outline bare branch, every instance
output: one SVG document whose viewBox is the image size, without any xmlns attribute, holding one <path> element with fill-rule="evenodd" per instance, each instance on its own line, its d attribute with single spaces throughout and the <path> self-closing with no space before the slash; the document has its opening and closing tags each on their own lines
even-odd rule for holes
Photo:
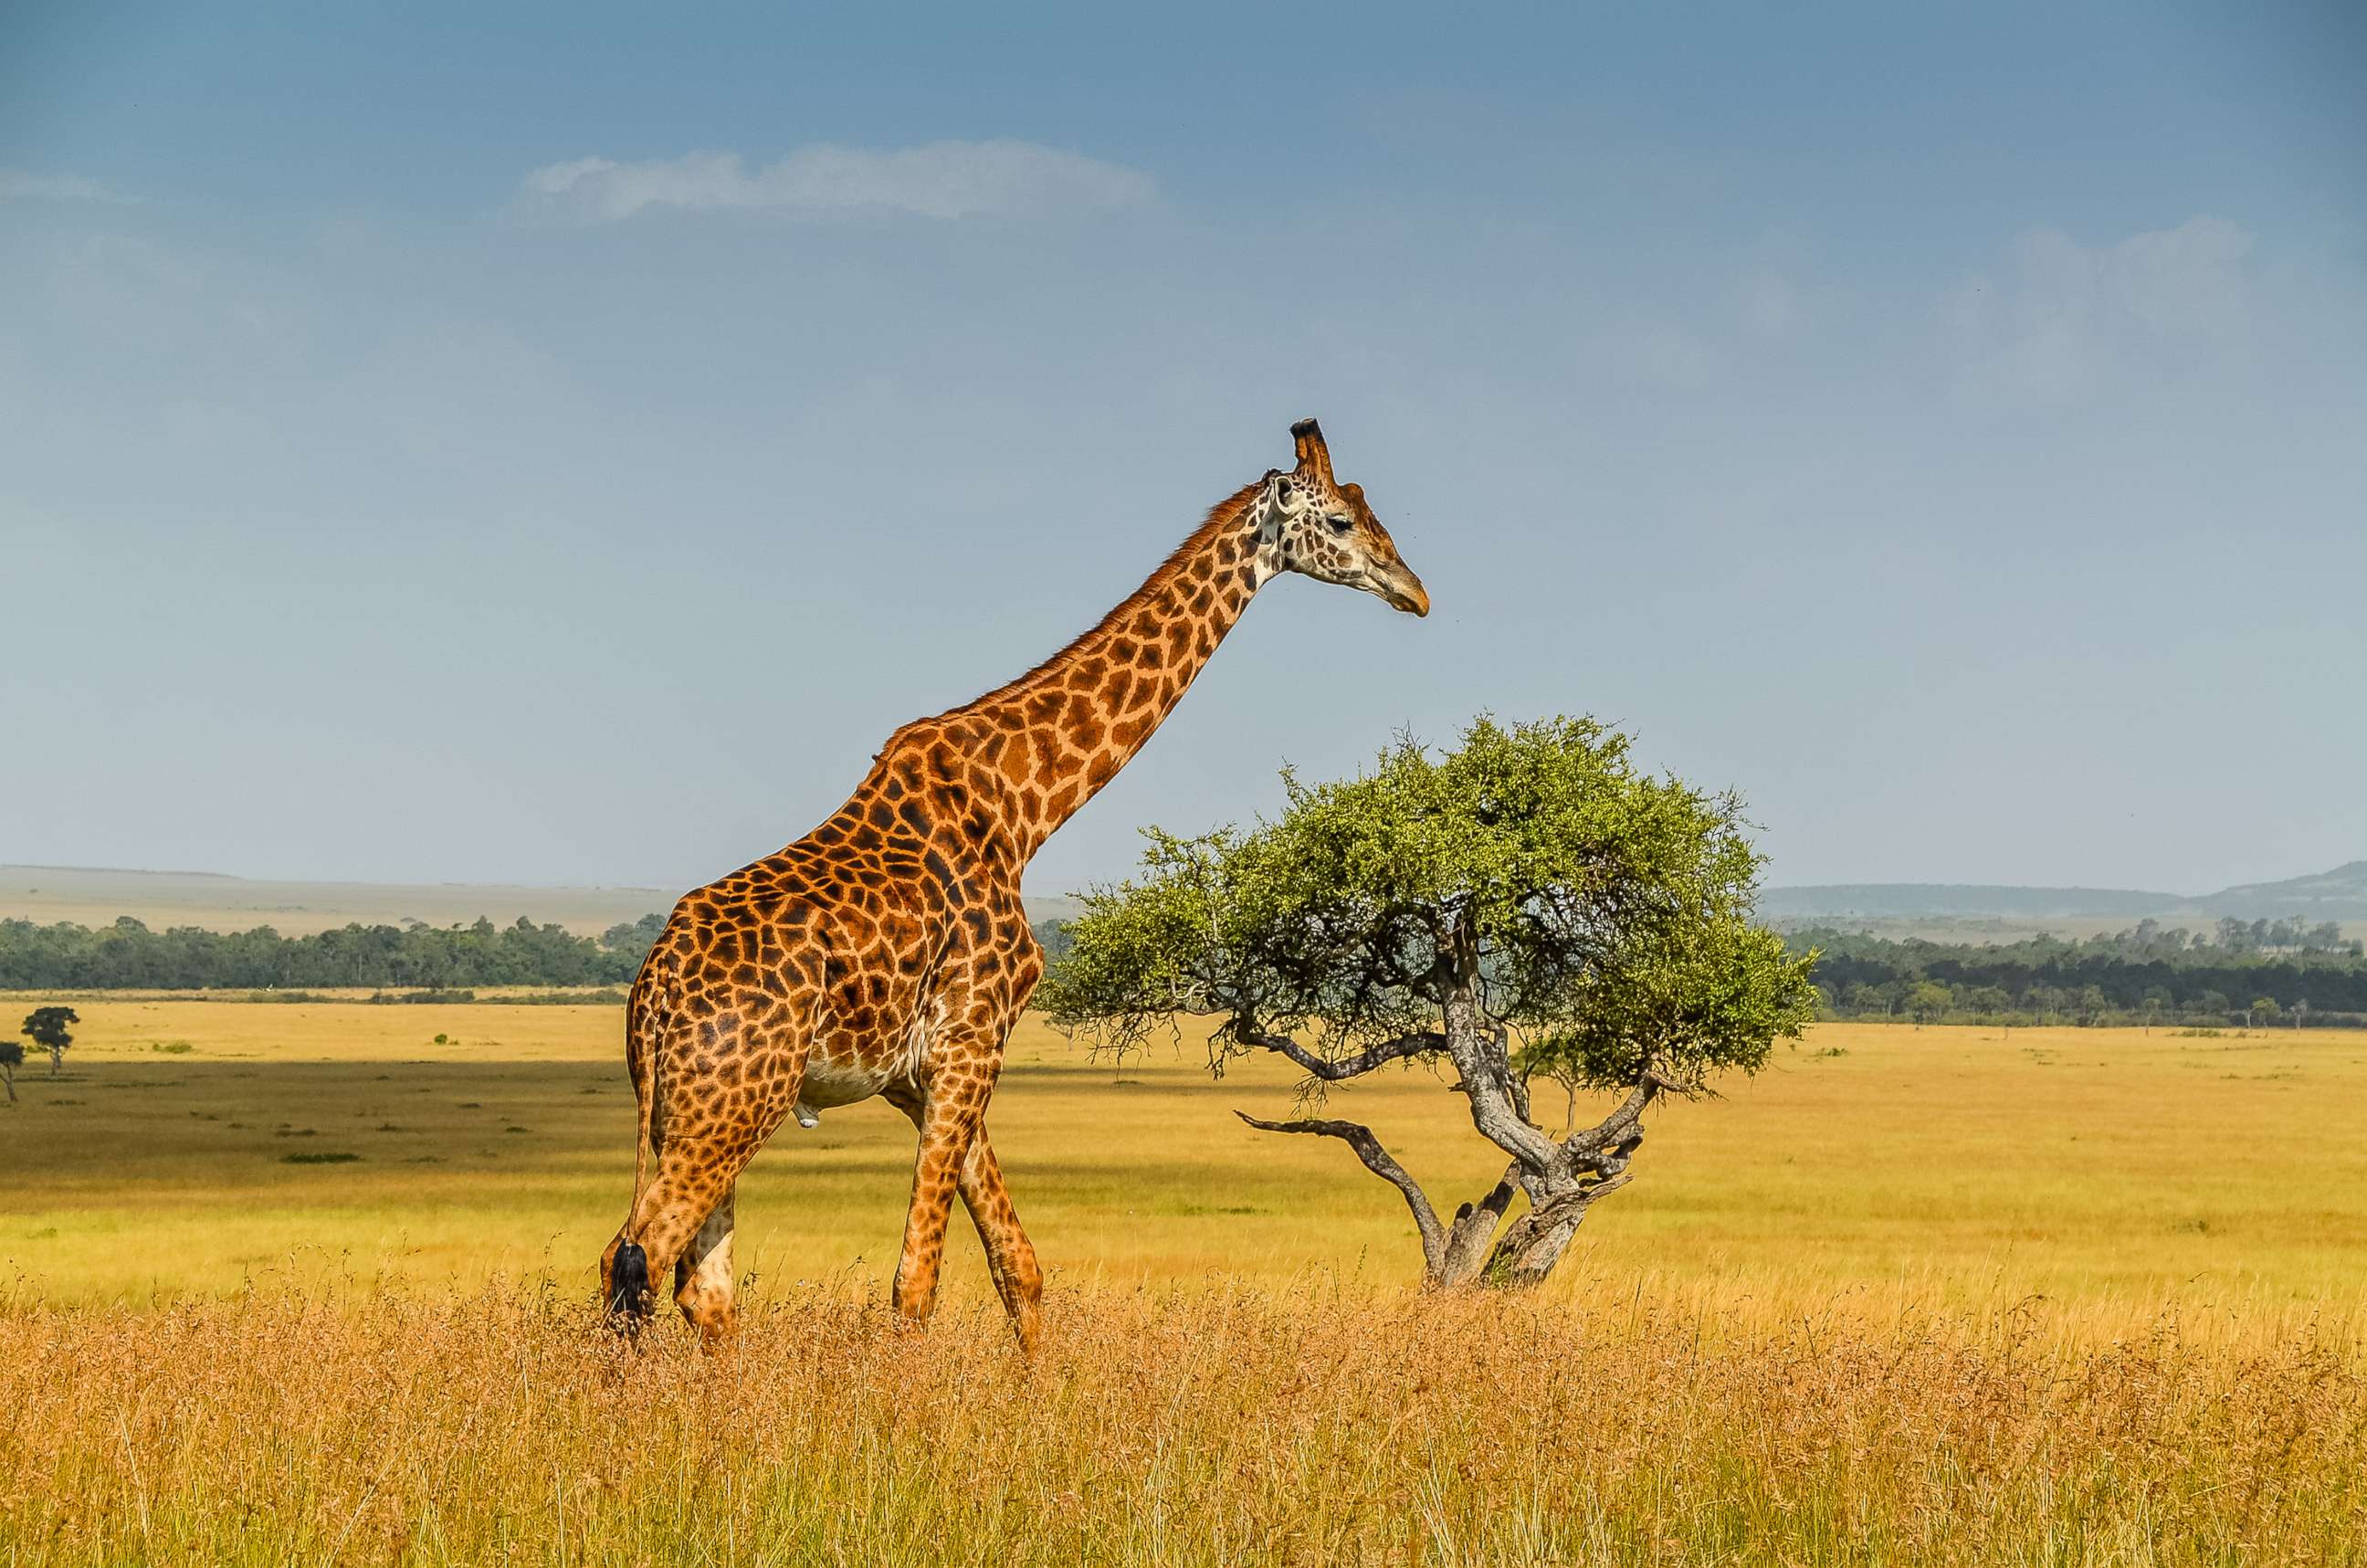
<svg viewBox="0 0 2367 1568">
<path fill-rule="evenodd" d="M 1435 1278 L 1444 1263 L 1445 1240 L 1436 1211 L 1420 1186 L 1387 1151 L 1368 1127 L 1340 1119 L 1306 1119 L 1285 1122 L 1269 1121 L 1236 1110 L 1236 1115 L 1250 1126 L 1268 1131 L 1332 1137 L 1347 1142 L 1369 1170 L 1398 1187 L 1408 1203 L 1421 1236 L 1428 1272 Z"/>
<path fill-rule="evenodd" d="M 1634 1180 L 1633 1174 L 1624 1172 L 1590 1184 L 1583 1189 L 1588 1205 Z"/>
<path fill-rule="evenodd" d="M 1444 1035 L 1427 1031 L 1400 1037 L 1347 1057 L 1331 1059 L 1309 1051 L 1286 1036 L 1240 1030 L 1234 1032 L 1239 1042 L 1280 1053 L 1315 1076 L 1331 1083 L 1366 1074 L 1388 1062 L 1446 1050 L 1447 1042 Z"/>
<path fill-rule="evenodd" d="M 1574 1157 L 1588 1158 L 1627 1140 L 1637 1130 L 1642 1113 L 1658 1095 L 1665 1093 L 1689 1099 L 1706 1091 L 1700 1085 L 1670 1079 L 1648 1068 L 1622 1104 L 1596 1126 L 1569 1135 L 1562 1145 Z"/>
</svg>

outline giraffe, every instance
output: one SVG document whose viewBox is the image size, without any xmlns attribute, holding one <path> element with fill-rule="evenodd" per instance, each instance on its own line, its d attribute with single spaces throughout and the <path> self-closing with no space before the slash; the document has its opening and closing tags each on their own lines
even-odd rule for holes
<svg viewBox="0 0 2367 1568">
<path fill-rule="evenodd" d="M 1400 611 L 1427 615 L 1429 596 L 1354 483 L 1336 483 L 1322 433 L 1311 418 L 1292 426 L 1297 466 L 1269 472 L 1222 501 L 1133 595 L 1047 662 L 968 704 L 895 730 L 848 801 L 804 838 L 683 897 L 638 974 L 629 998 L 625 1051 L 640 1115 L 634 1204 L 601 1262 L 603 1299 L 628 1330 L 651 1312 L 651 1281 L 673 1268 L 679 1310 L 709 1343 L 734 1327 L 732 1247 L 735 1179 L 783 1120 L 880 1096 L 912 1120 L 920 1136 L 905 1232 L 890 1297 L 900 1324 L 917 1326 L 932 1311 L 952 1198 L 964 1200 L 1023 1351 L 1038 1343 L 1042 1276 L 982 1124 L 1008 1035 L 1040 977 L 1043 959 L 1020 902 L 1022 871 L 1048 837 L 1143 747 L 1263 584 L 1287 572 L 1369 591 Z"/>
</svg>

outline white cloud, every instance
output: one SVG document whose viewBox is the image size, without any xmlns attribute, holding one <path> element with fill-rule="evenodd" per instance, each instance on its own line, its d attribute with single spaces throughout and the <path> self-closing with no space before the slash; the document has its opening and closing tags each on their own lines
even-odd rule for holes
<svg viewBox="0 0 2367 1568">
<path fill-rule="evenodd" d="M 2252 288 L 2245 266 L 2253 244 L 2251 234 L 2225 220 L 2198 215 L 2174 229 L 2140 233 L 2104 247 L 2086 247 L 2056 229 L 2033 230 L 2016 242 L 2006 272 L 1972 278 L 1950 292 L 1942 308 L 1960 372 L 1977 388 L 2062 399 L 2132 374 L 2156 381 L 2173 377 L 2240 347 L 2252 335 Z"/>
<path fill-rule="evenodd" d="M 106 202 L 126 202 L 133 199 L 112 191 L 93 179 L 73 175 L 38 175 L 21 169 L 0 167 L 0 200 L 25 199 Z"/>
<path fill-rule="evenodd" d="M 617 222 L 651 209 L 776 210 L 815 217 L 871 210 L 946 219 L 985 214 L 1123 207 L 1149 199 L 1153 182 L 1138 171 L 1024 141 L 947 142 L 882 151 L 821 143 L 797 149 L 769 165 L 749 169 L 737 153 L 695 152 L 676 158 L 621 163 L 595 156 L 547 165 L 525 176 L 514 206 L 524 214 L 586 222 Z"/>
</svg>

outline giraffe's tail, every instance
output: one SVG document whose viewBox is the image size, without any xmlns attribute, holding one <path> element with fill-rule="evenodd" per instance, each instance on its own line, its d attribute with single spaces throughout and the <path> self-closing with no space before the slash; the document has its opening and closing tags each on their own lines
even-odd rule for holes
<svg viewBox="0 0 2367 1568">
<path fill-rule="evenodd" d="M 635 1086 L 637 1105 L 636 1167 L 632 1206 L 610 1262 L 606 1306 L 609 1312 L 629 1334 L 646 1320 L 651 1309 L 650 1276 L 646 1253 L 635 1236 L 641 1199 L 646 1189 L 665 1017 L 671 1011 L 671 987 L 662 981 L 644 991 L 638 987 L 628 1031 L 629 1069 Z"/>
</svg>

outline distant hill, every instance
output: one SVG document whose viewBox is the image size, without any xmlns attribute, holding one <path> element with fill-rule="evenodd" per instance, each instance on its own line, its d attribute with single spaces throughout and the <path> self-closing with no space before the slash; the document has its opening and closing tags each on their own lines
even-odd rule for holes
<svg viewBox="0 0 2367 1568">
<path fill-rule="evenodd" d="M 1860 916 L 1879 919 L 1934 918 L 2028 920 L 2106 916 L 2143 917 L 2184 905 L 2188 901 L 2175 894 L 2116 889 L 2061 888 L 1971 884 L 1874 883 L 1815 885 L 1767 888 L 1759 902 L 1761 915 L 1776 918 Z"/>
<path fill-rule="evenodd" d="M 0 916 L 99 926 L 127 915 L 158 929 L 182 925 L 228 932 L 268 925 L 284 936 L 305 936 L 355 923 L 401 925 L 414 919 L 434 926 L 471 923 L 481 915 L 507 926 L 522 915 L 587 936 L 670 907 L 680 892 L 644 888 L 563 888 L 461 884 L 401 884 L 253 880 L 218 873 L 8 865 L 0 865 Z"/>
<path fill-rule="evenodd" d="M 0 918 L 24 918 L 46 925 L 65 921 L 96 928 L 127 915 L 160 930 L 179 925 L 228 932 L 269 926 L 287 937 L 306 936 L 352 924 L 399 926 L 414 919 L 436 926 L 471 923 L 481 915 L 505 926 L 523 915 L 538 924 L 558 924 L 577 936 L 595 936 L 614 925 L 668 911 L 684 890 L 633 887 L 541 887 L 466 883 L 405 884 L 252 880 L 221 873 L 0 864 Z M 1068 918 L 1077 912 L 1072 900 L 1027 899 L 1030 919 Z"/>
<path fill-rule="evenodd" d="M 2326 872 L 2277 881 L 2242 885 L 2199 896 L 2138 890 L 1965 884 L 1899 883 L 1802 885 L 1767 889 L 1761 899 L 1761 914 L 1772 920 L 1994 921 L 2027 924 L 2056 920 L 2083 922 L 2155 918 L 2170 924 L 2204 925 L 2224 917 L 2279 919 L 2300 916 L 2311 921 L 2367 922 L 2367 859 Z"/>
<path fill-rule="evenodd" d="M 2271 882 L 2234 886 L 2201 901 L 2216 915 L 2249 919 L 2301 916 L 2314 921 L 2367 919 L 2367 858 L 2351 862 L 2327 872 Z"/>
<path fill-rule="evenodd" d="M 287 936 L 302 936 L 351 924 L 466 924 L 482 916 L 506 926 L 522 915 L 587 936 L 670 907 L 682 890 L 634 887 L 539 887 L 467 883 L 406 884 L 264 881 L 217 873 L 0 864 L 0 917 L 104 926 L 127 914 L 158 929 L 179 925 L 232 932 L 266 924 Z M 2224 916 L 2367 923 L 2367 860 L 2357 860 L 2329 871 L 2196 896 L 2143 890 L 1934 883 L 1866 883 L 1773 887 L 1762 892 L 1761 914 L 1779 925 L 1845 921 L 1957 940 L 2008 940 L 2052 927 L 2083 934 L 2148 918 L 2202 927 Z M 1031 921 L 1072 918 L 1080 907 L 1071 898 L 1029 897 Z"/>
</svg>

